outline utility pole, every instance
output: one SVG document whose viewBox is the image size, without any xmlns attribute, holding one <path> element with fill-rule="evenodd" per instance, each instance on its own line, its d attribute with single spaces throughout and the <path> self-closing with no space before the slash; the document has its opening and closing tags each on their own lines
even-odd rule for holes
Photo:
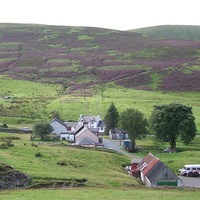
<svg viewBox="0 0 200 200">
<path fill-rule="evenodd" d="M 120 132 L 120 147 L 121 145 L 121 130 Z"/>
</svg>

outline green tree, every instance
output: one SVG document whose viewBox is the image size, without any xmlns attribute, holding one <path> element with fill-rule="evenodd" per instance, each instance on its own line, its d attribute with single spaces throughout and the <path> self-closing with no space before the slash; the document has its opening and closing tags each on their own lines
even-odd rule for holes
<svg viewBox="0 0 200 200">
<path fill-rule="evenodd" d="M 148 133 L 147 126 L 148 128 L 148 122 L 146 118 L 144 116 L 142 112 L 136 109 L 130 108 L 128 108 L 128 109 L 121 113 L 120 116 L 119 120 L 120 122 L 120 127 L 124 130 L 128 132 L 129 138 L 131 142 L 132 145 L 132 149 L 134 152 L 135 148 L 135 144 L 136 146 L 135 140 L 144 136 Z"/>
<path fill-rule="evenodd" d="M 48 123 L 38 123 L 34 125 L 33 130 L 33 134 L 40 137 L 42 140 L 47 139 L 47 135 L 48 135 L 54 130 L 52 126 Z"/>
<path fill-rule="evenodd" d="M 104 118 L 104 120 L 106 124 L 106 132 L 110 131 L 108 130 L 111 129 L 117 128 L 117 127 L 119 119 L 119 114 L 117 108 L 116 108 L 114 103 L 112 102 L 108 109 L 106 114 Z"/>
<path fill-rule="evenodd" d="M 178 137 L 180 137 L 182 142 L 187 145 L 193 140 L 196 134 L 196 130 L 195 119 L 193 115 L 192 108 L 181 104 L 177 104 L 173 103 L 171 104 L 159 106 L 154 106 L 154 109 L 151 114 L 149 122 L 150 122 L 150 129 L 155 135 L 156 140 L 158 141 L 165 142 L 169 142 L 170 146 L 173 151 L 176 151 L 176 141 Z"/>
</svg>

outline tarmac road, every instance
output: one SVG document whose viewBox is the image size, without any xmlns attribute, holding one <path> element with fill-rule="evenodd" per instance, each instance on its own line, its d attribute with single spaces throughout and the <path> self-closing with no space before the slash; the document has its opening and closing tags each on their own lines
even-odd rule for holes
<svg viewBox="0 0 200 200">
<path fill-rule="evenodd" d="M 200 177 L 189 177 L 179 176 L 179 177 L 183 182 L 183 187 L 189 187 L 196 188 L 200 188 Z"/>
<path fill-rule="evenodd" d="M 115 151 L 120 153 L 132 159 L 142 160 L 141 158 L 136 156 L 131 153 L 128 152 L 124 150 L 122 144 L 123 146 L 123 139 L 121 142 L 121 146 L 120 144 L 120 140 L 112 140 L 104 138 L 103 137 L 103 141 L 104 147 L 110 149 L 115 150 Z"/>
</svg>

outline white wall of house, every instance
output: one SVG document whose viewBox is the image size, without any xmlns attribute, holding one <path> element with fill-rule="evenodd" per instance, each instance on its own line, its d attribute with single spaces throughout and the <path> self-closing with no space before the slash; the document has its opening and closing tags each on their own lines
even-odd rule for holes
<svg viewBox="0 0 200 200">
<path fill-rule="evenodd" d="M 153 185 L 147 177 L 145 177 L 145 181 L 144 182 L 146 187 L 149 187 L 154 186 L 155 187 L 157 185 Z"/>
<path fill-rule="evenodd" d="M 97 128 L 97 123 L 94 118 L 93 120 L 92 118 L 92 120 L 88 122 L 88 127 L 91 128 Z"/>
<path fill-rule="evenodd" d="M 178 179 L 178 184 L 177 185 L 178 187 L 182 187 L 183 185 L 183 181 L 180 179 Z"/>
<path fill-rule="evenodd" d="M 144 184 L 145 182 L 145 177 L 142 171 L 140 175 L 141 176 L 141 180 Z"/>
<path fill-rule="evenodd" d="M 105 127 L 99 127 L 99 133 L 104 133 L 105 131 Z"/>
<path fill-rule="evenodd" d="M 55 136 L 60 136 L 61 131 L 62 132 L 66 132 L 67 130 L 67 128 L 58 122 L 56 121 L 52 121 L 50 124 L 54 129 L 52 133 L 55 134 L 57 135 Z"/>
<path fill-rule="evenodd" d="M 61 133 L 63 134 L 60 134 L 60 140 L 66 140 L 72 142 L 74 142 L 74 134 L 65 133 Z"/>
<path fill-rule="evenodd" d="M 105 126 L 101 126 L 97 127 L 99 128 L 99 133 L 104 133 L 105 131 Z M 96 121 L 97 125 L 95 126 L 99 126 L 98 125 L 101 120 L 99 113 L 96 117 Z"/>
<path fill-rule="evenodd" d="M 105 132 L 105 126 L 99 126 L 99 124 L 101 120 L 99 113 L 97 116 L 85 116 L 81 114 L 78 120 L 79 121 L 87 124 L 88 128 L 92 130 L 93 129 L 98 129 L 98 132 L 102 134 Z"/>
</svg>

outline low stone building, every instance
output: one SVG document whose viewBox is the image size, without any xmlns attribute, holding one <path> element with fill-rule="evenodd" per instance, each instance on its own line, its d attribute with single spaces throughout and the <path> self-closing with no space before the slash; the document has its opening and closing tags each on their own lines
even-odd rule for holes
<svg viewBox="0 0 200 200">
<path fill-rule="evenodd" d="M 136 177 L 141 179 L 141 180 L 147 187 L 166 186 L 175 186 L 182 187 L 182 181 L 167 165 L 162 162 L 156 157 L 154 156 L 150 153 L 148 153 L 146 157 L 143 159 L 137 164 L 136 162 L 132 161 L 132 166 L 130 172 L 132 175 Z"/>
</svg>

